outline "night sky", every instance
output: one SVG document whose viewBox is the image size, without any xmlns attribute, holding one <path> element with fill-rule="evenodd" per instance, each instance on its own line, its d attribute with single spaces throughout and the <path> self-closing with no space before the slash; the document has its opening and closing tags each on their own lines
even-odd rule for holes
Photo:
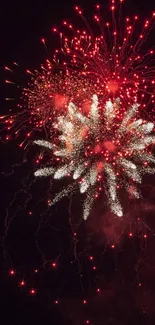
<svg viewBox="0 0 155 325">
<path fill-rule="evenodd" d="M 71 203 L 67 198 L 51 209 L 47 208 L 47 201 L 50 197 L 48 179 L 34 181 L 35 159 L 38 150 L 31 145 L 25 153 L 18 145 L 18 139 L 10 141 L 6 144 L 3 140 L 4 133 L 2 125 L 1 138 L 1 156 L 0 160 L 1 180 L 1 197 L 0 238 L 1 242 L 0 261 L 0 301 L 1 310 L 0 321 L 2 325 L 80 325 L 84 324 L 97 325 L 155 325 L 155 204 L 155 177 L 145 177 L 141 188 L 143 199 L 137 202 L 129 200 L 124 194 L 123 198 L 126 212 L 123 220 L 118 219 L 112 215 L 106 207 L 102 209 L 102 205 L 96 206 L 88 222 L 82 222 L 82 212 L 79 202 L 81 198 L 77 196 Z M 14 78 L 22 86 L 26 84 L 25 69 L 39 69 L 40 66 L 59 44 L 59 40 L 51 31 L 54 26 L 59 26 L 64 18 L 74 22 L 80 23 L 73 13 L 74 1 L 29 1 L 20 2 L 8 0 L 2 2 L 0 10 L 0 38 L 1 42 L 0 61 L 0 97 L 1 111 L 0 115 L 7 114 L 12 105 L 18 102 L 18 93 L 16 89 L 4 84 L 6 73 L 3 67 L 12 65 L 13 60 L 17 62 L 20 66 L 14 74 Z M 125 10 L 127 14 L 137 14 L 147 17 L 155 8 L 154 0 L 143 1 L 137 0 L 125 0 Z M 96 1 L 81 0 L 76 3 L 86 11 L 87 15 L 91 16 Z M 48 54 L 40 41 L 42 36 L 49 40 Z M 15 98 L 14 102 L 7 104 L 4 99 L 9 95 Z M 149 42 L 153 44 L 154 40 L 153 35 Z M 104 0 L 104 6 L 108 6 L 108 1 Z"/>
</svg>

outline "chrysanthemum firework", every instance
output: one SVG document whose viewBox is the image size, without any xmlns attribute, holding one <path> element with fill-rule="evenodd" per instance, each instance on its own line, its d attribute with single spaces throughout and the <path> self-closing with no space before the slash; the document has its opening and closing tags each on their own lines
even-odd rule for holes
<svg viewBox="0 0 155 325">
<path fill-rule="evenodd" d="M 86 195 L 83 210 L 83 218 L 86 219 L 89 215 L 94 201 L 104 189 L 107 194 L 108 200 L 111 210 L 120 217 L 123 215 L 123 210 L 118 193 L 118 188 L 125 187 L 127 191 L 132 193 L 135 198 L 139 198 L 140 194 L 136 185 L 141 183 L 143 173 L 155 173 L 155 168 L 151 167 L 155 159 L 149 151 L 150 146 L 155 143 L 155 138 L 152 134 L 154 126 L 153 122 L 147 122 L 140 118 L 137 118 L 139 104 L 135 103 L 131 106 L 126 111 L 119 97 L 113 102 L 110 100 L 106 102 L 104 107 L 100 106 L 97 95 L 93 95 L 89 113 L 84 116 L 76 105 L 70 101 L 68 108 L 67 115 L 59 116 L 57 122 L 54 126 L 58 130 L 58 135 L 52 143 L 44 140 L 36 140 L 35 143 L 53 152 L 53 159 L 57 160 L 58 166 L 55 168 L 51 161 L 51 166 L 39 169 L 35 172 L 35 176 L 40 177 L 47 176 L 51 176 L 55 179 L 62 179 L 68 176 L 72 177 L 71 184 L 51 199 L 51 206 L 63 197 L 68 195 L 79 187 L 81 193 Z"/>
</svg>

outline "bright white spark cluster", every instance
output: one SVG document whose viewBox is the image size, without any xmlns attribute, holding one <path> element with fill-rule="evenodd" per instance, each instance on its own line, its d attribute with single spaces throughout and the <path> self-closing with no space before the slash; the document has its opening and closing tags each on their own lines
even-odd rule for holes
<svg viewBox="0 0 155 325">
<path fill-rule="evenodd" d="M 53 151 L 53 158 L 56 163 L 51 162 L 52 166 L 39 169 L 35 172 L 35 176 L 40 177 L 51 176 L 55 179 L 61 179 L 68 176 L 72 178 L 71 185 L 65 188 L 52 199 L 51 206 L 65 196 L 71 195 L 78 186 L 81 193 L 86 195 L 83 207 L 83 217 L 85 220 L 89 216 L 94 200 L 100 196 L 103 190 L 107 194 L 109 207 L 119 217 L 123 216 L 123 208 L 120 202 L 119 188 L 123 187 L 127 190 L 129 194 L 136 198 L 141 197 L 136 184 L 141 183 L 143 174 L 148 173 L 152 174 L 155 173 L 155 169 L 152 165 L 155 163 L 155 159 L 150 150 L 150 145 L 155 144 L 155 137 L 151 134 L 154 127 L 153 123 L 144 121 L 136 117 L 138 112 L 138 104 L 133 104 L 126 112 L 121 105 L 120 98 L 116 98 L 114 102 L 110 100 L 105 103 L 105 107 L 99 107 L 99 103 L 97 95 L 93 95 L 89 113 L 86 115 L 71 102 L 69 103 L 67 112 L 65 116 L 59 116 L 57 122 L 54 126 L 57 134 L 52 142 L 41 140 L 36 140 L 35 144 Z M 53 167 L 57 162 L 59 167 Z"/>
</svg>

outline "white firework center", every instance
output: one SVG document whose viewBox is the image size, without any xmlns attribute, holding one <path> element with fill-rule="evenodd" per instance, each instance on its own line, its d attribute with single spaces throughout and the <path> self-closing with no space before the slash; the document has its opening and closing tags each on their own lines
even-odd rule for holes
<svg viewBox="0 0 155 325">
<path fill-rule="evenodd" d="M 154 127 L 154 123 L 144 121 L 135 117 L 138 111 L 138 103 L 133 104 L 124 114 L 122 118 L 116 121 L 115 120 L 119 111 L 120 99 L 117 97 L 114 103 L 110 100 L 106 102 L 104 110 L 102 112 L 102 119 L 99 109 L 99 103 L 97 95 L 93 95 L 89 114 L 87 117 L 70 101 L 66 116 L 60 116 L 54 126 L 59 131 L 59 145 L 57 146 L 49 141 L 41 140 L 34 141 L 34 143 L 48 150 L 52 150 L 55 157 L 62 159 L 63 163 L 57 169 L 52 166 L 38 169 L 34 174 L 37 177 L 47 177 L 51 176 L 55 179 L 62 179 L 71 174 L 74 183 L 66 187 L 53 198 L 51 205 L 55 204 L 62 198 L 69 195 L 74 191 L 75 185 L 78 185 L 80 192 L 86 195 L 83 207 L 83 218 L 86 220 L 90 214 L 94 201 L 98 196 L 99 182 L 102 189 L 106 188 L 108 203 L 112 212 L 121 218 L 123 215 L 123 208 L 120 202 L 118 192 L 120 173 L 123 179 L 120 184 L 125 187 L 127 191 L 130 191 L 131 183 L 132 179 L 135 185 L 132 188 L 132 195 L 136 198 L 141 197 L 136 184 L 141 183 L 143 174 L 147 173 L 154 174 L 155 170 L 152 166 L 155 162 L 155 158 L 148 150 L 148 146 L 155 144 L 155 137 L 151 134 Z M 110 142 L 110 154 L 104 155 L 105 151 L 104 149 L 101 154 L 97 152 L 95 157 L 93 150 L 91 152 L 92 139 L 98 146 L 103 147 L 100 141 L 101 133 L 107 147 Z M 115 149 L 116 143 L 121 143 L 121 153 Z M 106 138 L 109 133 L 114 137 L 109 142 Z M 83 152 L 90 148 L 89 154 Z"/>
</svg>

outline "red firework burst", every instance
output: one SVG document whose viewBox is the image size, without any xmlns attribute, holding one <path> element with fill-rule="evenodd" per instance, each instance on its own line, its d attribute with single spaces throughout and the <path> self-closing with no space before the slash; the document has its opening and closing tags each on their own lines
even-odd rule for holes
<svg viewBox="0 0 155 325">
<path fill-rule="evenodd" d="M 63 26 L 62 31 L 54 27 L 53 31 L 59 33 L 61 40 L 61 48 L 55 50 L 52 60 L 47 59 L 45 65 L 41 65 L 41 69 L 32 71 L 27 70 L 30 80 L 27 87 L 23 88 L 22 99 L 22 105 L 19 105 L 20 109 L 20 113 L 12 114 L 8 117 L 4 117 L 8 132 L 12 135 L 18 135 L 19 131 L 25 132 L 25 123 L 26 125 L 26 145 L 33 131 L 45 129 L 51 135 L 53 120 L 66 112 L 69 102 L 73 101 L 83 113 L 89 113 L 90 102 L 89 100 L 94 93 L 98 95 L 102 106 L 108 100 L 115 102 L 119 96 L 125 108 L 136 102 L 140 103 L 142 109 L 152 109 L 155 93 L 154 86 L 155 82 L 154 53 L 154 48 L 147 48 L 147 38 L 154 26 L 155 13 L 153 12 L 150 19 L 142 21 L 138 16 L 128 17 L 120 16 L 121 0 L 116 4 L 116 0 L 112 0 L 110 6 L 112 17 L 109 21 L 105 21 L 104 17 L 101 13 L 99 5 L 96 5 L 96 11 L 93 15 L 93 19 L 97 25 L 89 24 L 83 14 L 83 11 L 76 5 L 75 10 L 82 20 L 84 24 L 85 29 L 80 29 L 75 27 L 67 21 L 63 21 Z M 44 38 L 41 38 L 42 43 L 47 46 Z M 10 73 L 12 69 L 4 67 Z M 12 81 L 6 80 L 7 83 L 13 83 Z M 10 137 L 7 133 L 6 140 Z"/>
</svg>

